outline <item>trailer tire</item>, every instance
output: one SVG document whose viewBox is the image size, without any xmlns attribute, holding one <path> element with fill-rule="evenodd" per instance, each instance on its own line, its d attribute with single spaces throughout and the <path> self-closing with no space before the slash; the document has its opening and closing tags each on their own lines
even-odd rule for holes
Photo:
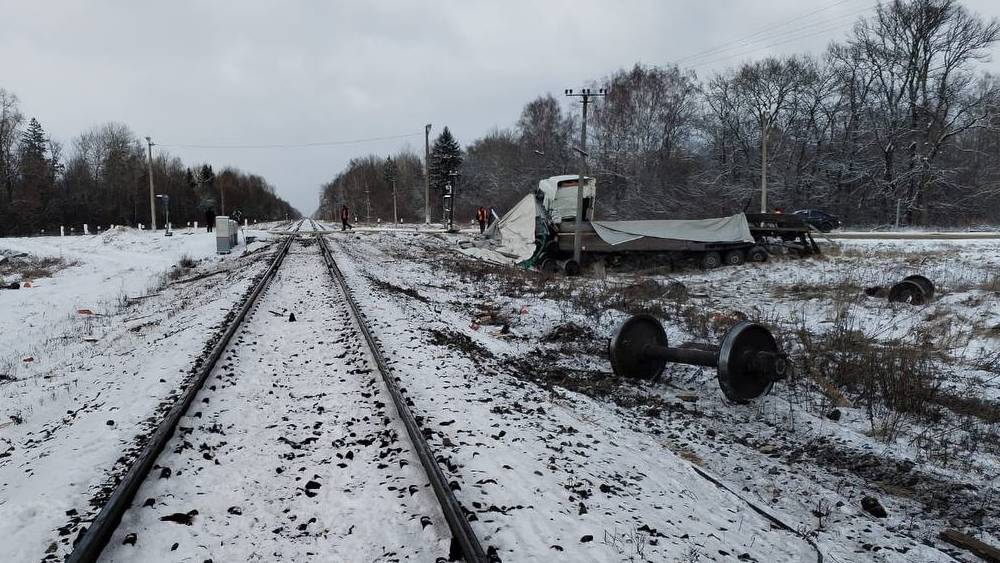
<svg viewBox="0 0 1000 563">
<path fill-rule="evenodd" d="M 703 269 L 713 269 L 722 265 L 722 257 L 718 252 L 712 251 L 703 254 L 701 258 L 701 265 Z"/>
<path fill-rule="evenodd" d="M 745 260 L 745 256 L 742 250 L 734 249 L 726 252 L 723 259 L 725 264 L 731 266 L 738 266 L 743 264 Z"/>
<path fill-rule="evenodd" d="M 767 261 L 768 257 L 767 251 L 764 247 L 760 246 L 753 246 L 748 252 L 747 257 L 751 262 L 762 263 Z"/>
<path fill-rule="evenodd" d="M 538 270 L 544 273 L 549 274 L 554 274 L 559 273 L 559 264 L 555 259 L 551 258 L 544 258 L 538 262 L 537 265 Z"/>
<path fill-rule="evenodd" d="M 567 276 L 576 276 L 581 273 L 581 269 L 580 265 L 576 260 L 571 259 L 566 261 L 563 268 L 564 271 Z"/>
</svg>

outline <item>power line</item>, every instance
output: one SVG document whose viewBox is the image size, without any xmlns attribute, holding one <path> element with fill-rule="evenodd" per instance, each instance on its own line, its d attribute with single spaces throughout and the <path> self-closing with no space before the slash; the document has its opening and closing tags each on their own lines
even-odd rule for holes
<svg viewBox="0 0 1000 563">
<path fill-rule="evenodd" d="M 394 140 L 423 135 L 423 132 L 417 132 L 391 136 L 366 138 L 349 140 L 326 141 L 303 143 L 270 144 L 248 145 L 217 145 L 195 144 L 174 144 L 158 143 L 158 146 L 173 148 L 219 149 L 268 149 L 301 148 L 331 146 L 357 144 L 389 140 Z"/>
<path fill-rule="evenodd" d="M 810 23 L 795 29 L 781 32 L 756 40 L 734 45 L 721 49 L 717 49 L 713 55 L 703 55 L 688 61 L 686 66 L 697 67 L 737 57 L 747 53 L 805 38 L 840 29 L 847 20 L 852 20 L 859 15 L 868 12 L 876 5 L 871 5 L 862 9 L 821 21 Z M 762 45 L 757 47 L 753 45 Z"/>
<path fill-rule="evenodd" d="M 820 29 L 812 30 L 792 36 L 788 36 L 779 41 L 744 50 L 738 53 L 727 55 L 721 57 L 700 62 L 692 67 L 701 67 L 743 56 L 748 54 L 778 46 L 803 39 L 811 36 L 838 30 L 842 28 L 842 24 L 841 23 Z"/>
<path fill-rule="evenodd" d="M 693 53 L 682 57 L 676 60 L 677 63 L 713 54 L 721 50 L 727 50 L 730 46 L 751 40 L 763 34 L 785 26 L 795 22 L 812 16 L 840 5 L 850 2 L 855 0 L 840 0 L 827 6 L 814 10 L 775 24 L 769 24 L 746 36 L 711 48 Z"/>
</svg>

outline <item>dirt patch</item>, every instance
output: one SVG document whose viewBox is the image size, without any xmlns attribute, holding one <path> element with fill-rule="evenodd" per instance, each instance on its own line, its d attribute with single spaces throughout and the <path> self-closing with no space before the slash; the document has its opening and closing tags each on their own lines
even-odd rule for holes
<svg viewBox="0 0 1000 563">
<path fill-rule="evenodd" d="M 397 286 L 391 283 L 380 280 L 373 277 L 368 277 L 369 280 L 372 285 L 384 291 L 392 293 L 401 294 L 425 303 L 429 302 L 428 298 L 422 295 L 414 289 Z"/>
<path fill-rule="evenodd" d="M 649 388 L 649 384 L 617 377 L 607 371 L 596 369 L 584 369 L 570 368 L 561 362 L 565 359 L 579 359 L 573 356 L 565 356 L 555 351 L 547 349 L 537 349 L 531 353 L 511 361 L 503 366 L 503 371 L 520 379 L 529 381 L 547 389 L 559 388 L 580 393 L 597 400 L 608 401 L 620 407 L 634 409 L 641 415 L 658 418 L 665 412 L 676 412 L 696 417 L 704 415 L 700 411 L 694 410 L 681 401 L 668 401 Z"/>
<path fill-rule="evenodd" d="M 41 257 L 24 254 L 0 254 L 0 279 L 11 277 L 17 277 L 23 280 L 31 280 L 49 277 L 61 270 L 77 265 L 77 261 L 69 261 L 59 257 Z"/>
<path fill-rule="evenodd" d="M 864 452 L 838 447 L 822 439 L 801 446 L 790 451 L 786 459 L 790 465 L 805 457 L 811 458 L 818 466 L 829 468 L 834 475 L 841 471 L 847 471 L 882 489 L 893 496 L 911 498 L 919 502 L 926 513 L 950 521 L 959 520 L 965 526 L 983 526 L 986 515 L 1000 512 L 1000 501 L 992 494 L 979 495 L 979 487 L 973 484 L 947 480 L 920 470 L 913 462 L 896 460 L 868 452 Z"/>
<path fill-rule="evenodd" d="M 491 359 L 495 357 L 493 353 L 467 335 L 458 332 L 450 329 L 427 329 L 431 343 L 440 346 L 444 346 L 459 350 L 471 357 L 478 362 L 483 359 Z"/>
<path fill-rule="evenodd" d="M 553 343 L 578 342 L 582 340 L 587 340 L 592 341 L 598 339 L 593 330 L 588 327 L 579 325 L 572 322 L 568 322 L 556 326 L 541 338 L 542 342 Z"/>
</svg>

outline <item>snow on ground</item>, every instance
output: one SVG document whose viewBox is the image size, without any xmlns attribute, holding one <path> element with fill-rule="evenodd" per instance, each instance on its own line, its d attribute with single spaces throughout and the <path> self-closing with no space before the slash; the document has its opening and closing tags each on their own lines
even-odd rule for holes
<svg viewBox="0 0 1000 563">
<path fill-rule="evenodd" d="M 489 494 L 479 507 L 496 504 L 502 512 L 486 518 L 500 544 L 519 553 L 539 554 L 547 534 L 578 557 L 612 561 L 622 542 L 603 536 L 653 529 L 668 536 L 646 550 L 682 560 L 684 546 L 710 560 L 725 560 L 705 538 L 718 522 L 698 526 L 699 508 L 717 514 L 726 506 L 745 511 L 748 506 L 729 493 L 664 513 L 644 503 L 663 495 L 660 479 L 691 478 L 692 472 L 677 456 L 720 477 L 743 498 L 769 510 L 798 531 L 810 535 L 831 561 L 942 561 L 971 558 L 936 539 L 940 529 L 952 526 L 997 544 L 998 405 L 996 399 L 1000 321 L 1000 241 L 851 241 L 815 260 L 780 259 L 761 266 L 667 273 L 651 268 L 644 277 L 620 273 L 568 282 L 476 262 L 456 253 L 456 236 L 374 233 L 334 238 L 355 263 L 353 278 L 381 337 L 392 342 L 424 399 L 414 401 L 436 420 L 460 420 L 439 431 L 468 486 L 475 467 L 499 483 L 477 484 L 465 501 Z M 605 350 L 607 338 L 629 310 L 638 307 L 672 319 L 666 326 L 672 343 L 717 341 L 721 328 L 744 316 L 769 320 L 787 342 L 797 363 L 827 361 L 800 351 L 793 336 L 843 330 L 891 348 L 898 341 L 940 351 L 934 368 L 946 375 L 936 420 L 865 409 L 836 391 L 844 403 L 835 403 L 806 374 L 776 386 L 773 394 L 745 407 L 725 403 L 712 370 L 672 364 L 659 384 L 611 380 Z M 918 271 L 938 281 L 938 300 L 920 308 L 857 295 L 867 286 L 893 282 Z M 519 509 L 520 516 L 538 523 L 540 511 L 560 518 L 528 535 L 501 515 L 526 495 L 542 510 Z M 768 550 L 785 539 L 766 524 L 754 522 L 755 545 Z M 880 499 L 889 515 L 876 519 L 860 508 L 865 496 Z M 527 461 L 527 469 L 511 462 L 513 479 L 495 478 L 496 459 Z M 435 360 L 410 361 L 418 349 L 433 352 Z M 584 528 L 596 539 L 591 545 L 571 536 Z M 875 431 L 884 421 L 894 423 L 892 437 Z M 654 279 L 654 297 L 634 293 Z M 695 485 L 688 481 L 665 487 L 675 493 Z M 548 456 L 537 456 L 537 441 L 546 442 Z M 484 444 L 500 451 L 485 455 L 478 451 Z M 487 441 L 478 428 L 496 428 Z M 513 484 L 520 482 L 531 488 L 529 496 Z M 587 512 L 572 510 L 578 501 L 587 506 Z"/>
<path fill-rule="evenodd" d="M 430 560 L 447 556 L 450 537 L 420 463 L 410 450 L 405 430 L 398 421 L 386 423 L 394 414 L 354 325 L 350 313 L 327 271 L 317 244 L 294 243 L 288 256 L 213 374 L 157 463 L 152 478 L 146 481 L 102 558 L 107 561 L 255 561 L 322 561 Z M 185 526 L 170 515 L 193 516 Z M 123 543 L 133 533 L 134 544 Z M 156 477 L 170 470 L 169 479 Z"/>
<path fill-rule="evenodd" d="M 0 561 L 29 561 L 63 554 L 78 531 L 78 520 L 94 511 L 88 502 L 107 482 L 120 457 L 135 444 L 137 436 L 149 430 L 148 421 L 162 402 L 175 394 L 218 323 L 266 265 L 266 250 L 242 256 L 243 245 L 228 256 L 216 256 L 214 233 L 177 231 L 174 237 L 122 228 L 91 236 L 0 239 L 0 249 L 40 256 L 59 256 L 75 264 L 47 278 L 34 279 L 30 288 L 0 291 L 0 361 L 5 380 L 0 384 L 0 534 L 9 540 L 0 543 Z M 191 258 L 191 269 L 177 266 L 183 256 Z"/>
<path fill-rule="evenodd" d="M 826 247 L 825 257 L 705 271 L 648 266 L 641 274 L 612 272 L 571 280 L 479 262 L 457 252 L 457 242 L 470 236 L 414 229 L 361 229 L 345 235 L 328 223 L 333 250 L 464 507 L 475 514 L 474 530 L 507 561 L 815 561 L 817 545 L 827 561 L 971 561 L 936 538 L 942 527 L 954 527 L 997 545 L 1000 372 L 1000 241 L 853 240 Z M 159 462 L 172 476 L 147 482 L 105 555 L 110 560 L 424 560 L 445 555 L 447 534 L 399 428 L 381 422 L 386 408 L 314 246 L 301 243 L 290 257 Z M 298 221 L 261 225 L 247 232 L 264 240 L 216 257 L 214 234 L 178 232 L 175 238 L 123 229 L 88 237 L 0 239 L 0 251 L 63 257 L 68 267 L 19 290 L 0 290 L 0 373 L 13 376 L 0 384 L 0 532 L 0 561 L 58 560 L 97 508 L 89 503 L 122 471 L 120 463 L 179 389 L 220 322 L 270 260 L 271 240 L 300 226 Z M 771 323 L 794 358 L 796 375 L 747 407 L 725 403 L 711 369 L 673 365 L 658 383 L 611 378 L 605 350 L 607 338 L 627 314 L 639 309 L 666 319 L 671 343 L 712 343 L 735 318 L 750 317 Z M 872 350 L 902 349 L 944 374 L 932 413 L 912 414 L 867 407 L 855 391 L 821 376 L 849 350 L 830 350 L 830 334 L 876 343 Z M 860 296 L 865 287 L 888 284 L 918 272 L 938 283 L 938 299 L 921 308 Z M 877 519 L 860 507 L 863 496 L 877 497 L 889 515 Z M 122 545 L 128 533 L 136 533 L 135 545 Z"/>
<path fill-rule="evenodd" d="M 343 270 L 416 409 L 433 448 L 445 455 L 444 464 L 460 487 L 459 500 L 479 517 L 474 525 L 484 544 L 496 547 L 503 561 L 543 561 L 553 558 L 571 561 L 680 560 L 704 556 L 709 560 L 784 561 L 816 561 L 814 549 L 794 533 L 772 529 L 772 524 L 734 496 L 703 479 L 675 454 L 662 446 L 663 436 L 645 432 L 642 421 L 580 395 L 528 384 L 476 351 L 483 336 L 467 329 L 469 322 L 462 308 L 468 295 L 428 289 L 447 282 L 422 263 L 396 261 L 367 240 L 330 237 Z M 524 355 L 514 346 L 500 345 L 511 358 Z M 448 298 L 447 304 L 422 295 L 429 291 Z"/>
</svg>

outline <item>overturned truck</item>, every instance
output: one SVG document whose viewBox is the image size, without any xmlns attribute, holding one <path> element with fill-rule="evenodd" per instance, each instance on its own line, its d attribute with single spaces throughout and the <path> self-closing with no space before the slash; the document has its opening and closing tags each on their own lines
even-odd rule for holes
<svg viewBox="0 0 1000 563">
<path fill-rule="evenodd" d="M 747 261 L 762 262 L 767 260 L 770 250 L 779 245 L 802 254 L 818 253 L 819 249 L 812 237 L 812 228 L 795 215 L 737 213 L 727 217 L 691 220 L 594 221 L 596 181 L 588 176 L 583 183 L 581 238 L 581 259 L 584 263 L 611 258 L 642 255 L 666 256 L 670 259 L 693 259 L 705 269 L 728 265 L 738 265 Z M 579 176 L 554 176 L 541 180 L 533 193 L 527 195 L 492 225 L 487 235 L 499 242 L 499 252 L 526 266 L 548 271 L 563 270 L 571 274 L 577 273 L 582 265 L 573 260 Z"/>
</svg>

